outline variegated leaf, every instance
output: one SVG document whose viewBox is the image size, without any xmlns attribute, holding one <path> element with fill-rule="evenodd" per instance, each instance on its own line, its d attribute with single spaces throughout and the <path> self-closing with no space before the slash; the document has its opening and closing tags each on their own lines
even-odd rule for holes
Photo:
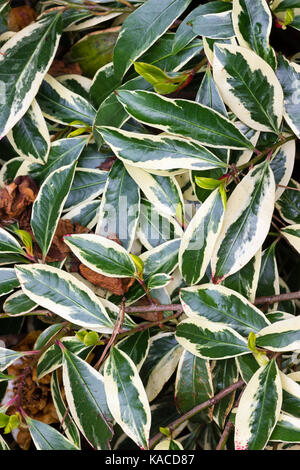
<svg viewBox="0 0 300 470">
<path fill-rule="evenodd" d="M 0 369 L 1 373 L 3 371 L 10 365 L 18 359 L 26 355 L 26 351 L 16 351 L 0 347 Z"/>
<path fill-rule="evenodd" d="M 295 224 L 297 225 L 292 225 L 285 227 L 280 231 L 283 235 L 298 253 L 300 253 L 300 224 Z"/>
<path fill-rule="evenodd" d="M 93 169 L 87 168 L 77 168 L 74 177 L 72 185 L 67 198 L 64 205 L 64 211 L 69 210 L 76 208 L 84 202 L 90 202 L 103 193 L 105 186 L 107 178 L 107 172 L 102 170 Z"/>
<path fill-rule="evenodd" d="M 24 294 L 22 290 L 19 290 L 7 297 L 3 305 L 3 311 L 7 313 L 8 315 L 12 316 L 16 316 L 23 315 L 31 311 L 38 306 L 32 301 Z"/>
<path fill-rule="evenodd" d="M 150 0 L 132 13 L 124 22 L 116 45 L 114 51 L 114 58 L 113 56 L 115 75 L 121 79 L 131 65 L 133 60 L 134 61 L 150 48 L 157 39 L 164 34 L 173 22 L 182 14 L 192 0 L 165 0 L 162 2 L 159 0 Z"/>
<path fill-rule="evenodd" d="M 300 349 L 300 317 L 294 317 L 287 320 L 280 321 L 270 325 L 262 329 L 257 335 L 256 342 L 257 346 L 265 348 L 272 351 L 292 351 Z"/>
<path fill-rule="evenodd" d="M 219 189 L 218 187 L 206 200 L 197 211 L 195 215 L 189 224 L 182 238 L 179 253 L 179 264 L 183 278 L 188 285 L 197 284 L 204 276 L 212 255 L 217 238 L 221 230 L 225 212 L 225 209 Z"/>
<path fill-rule="evenodd" d="M 99 146 L 103 144 L 103 140 L 101 135 L 97 132 L 97 126 L 112 126 L 118 128 L 122 126 L 129 118 L 128 114 L 122 105 L 118 100 L 116 95 L 113 91 L 101 104 L 96 114 L 94 125 L 94 137 L 96 142 Z M 137 77 L 131 80 L 130 80 L 117 89 L 119 90 L 153 90 L 152 85 L 147 82 L 141 77 Z"/>
<path fill-rule="evenodd" d="M 291 179 L 288 184 L 288 186 L 294 189 L 284 191 L 280 198 L 276 201 L 276 206 L 282 218 L 291 225 L 296 224 L 300 224 L 300 183 L 293 179 Z"/>
<path fill-rule="evenodd" d="M 111 418 L 108 408 L 103 376 L 90 365 L 65 348 L 63 348 L 63 380 L 67 403 L 75 423 L 91 445 L 98 450 L 110 450 L 110 444 L 113 434 L 112 428 L 109 422 Z"/>
<path fill-rule="evenodd" d="M 89 234 L 81 234 L 79 235 L 75 235 L 65 236 L 64 240 L 76 256 L 83 263 L 95 271 L 101 274 L 112 277 L 116 276 L 121 277 L 134 277 L 136 270 L 135 264 L 130 256 L 124 248 L 114 241 L 99 235 Z"/>
<path fill-rule="evenodd" d="M 116 348 L 111 348 L 109 356 L 105 363 L 104 370 L 104 383 L 108 406 L 112 415 L 115 420 L 123 430 L 141 449 L 149 449 L 149 437 L 151 421 L 151 415 L 150 408 L 146 393 L 134 362 L 130 359 L 128 355 Z"/>
<path fill-rule="evenodd" d="M 107 314 L 105 309 L 100 300 L 96 295 L 81 282 L 77 280 L 70 274 L 54 267 L 36 264 L 31 264 L 30 266 L 18 265 L 15 269 L 24 293 L 33 301 L 45 308 L 73 323 L 95 331 L 104 332 L 112 332 L 113 325 Z"/>
<path fill-rule="evenodd" d="M 37 379 L 40 380 L 46 375 L 58 369 L 62 364 L 63 359 L 62 354 L 60 347 L 56 344 L 52 344 L 40 357 L 37 366 Z M 83 359 L 86 359 L 93 348 L 92 346 L 87 346 L 75 336 L 61 338 L 61 343 L 71 352 L 77 356 L 77 355 Z"/>
<path fill-rule="evenodd" d="M 278 67 L 276 73 L 282 87 L 284 96 L 284 117 L 286 121 L 298 138 L 300 138 L 300 114 L 299 110 L 300 90 L 300 65 L 296 63 L 290 62 L 283 56 L 279 54 L 278 59 Z"/>
<path fill-rule="evenodd" d="M 277 184 L 275 199 L 278 200 L 281 196 L 285 190 L 284 186 L 287 186 L 292 175 L 294 167 L 296 151 L 296 144 L 295 140 L 288 142 L 284 144 L 277 150 L 272 159 L 270 166 L 273 172 L 275 180 L 276 186 Z"/>
<path fill-rule="evenodd" d="M 279 371 L 277 367 L 276 362 L 273 360 L 258 369 L 247 385 L 240 400 L 235 421 L 235 450 L 263 450 L 269 440 L 273 430 L 279 418 L 282 401 L 282 389 Z"/>
<path fill-rule="evenodd" d="M 148 354 L 150 346 L 150 339 L 149 330 L 146 330 L 129 335 L 122 340 L 118 342 L 116 347 L 120 350 L 127 354 L 134 363 L 138 371 L 140 370 Z"/>
<path fill-rule="evenodd" d="M 259 368 L 260 367 L 258 363 L 252 354 L 251 355 L 249 354 L 250 355 L 239 356 L 235 358 L 237 366 L 239 370 L 239 372 L 243 380 L 247 383 L 251 380 L 252 377 Z"/>
<path fill-rule="evenodd" d="M 234 30 L 240 45 L 240 46 L 251 49 L 257 53 L 263 59 L 275 70 L 277 65 L 275 51 L 270 47 L 269 40 L 272 24 L 272 16 L 268 4 L 266 0 L 233 0 L 233 8 L 232 17 Z"/>
<path fill-rule="evenodd" d="M 50 75 L 46 75 L 38 92 L 37 99 L 39 105 L 45 117 L 50 120 L 62 124 L 70 124 L 74 121 L 81 121 L 82 124 L 75 123 L 73 127 L 79 127 L 92 126 L 95 116 L 96 111 L 95 110 L 86 99 L 68 89 L 57 80 Z"/>
<path fill-rule="evenodd" d="M 176 330 L 176 338 L 180 345 L 193 354 L 204 359 L 224 359 L 250 353 L 247 345 L 247 341 L 237 332 L 223 323 L 216 323 L 201 317 L 194 316 L 179 323 Z"/>
<path fill-rule="evenodd" d="M 161 96 L 151 92 L 145 91 L 132 91 L 118 90 L 117 98 L 123 105 L 126 111 L 137 120 L 144 123 L 162 130 L 168 133 L 187 137 L 209 147 L 234 148 L 238 149 L 245 148 L 252 148 L 252 145 L 234 125 L 231 121 L 212 109 L 194 102 L 180 99 L 175 100 Z"/>
<path fill-rule="evenodd" d="M 234 274 L 230 275 L 223 281 L 223 285 L 237 292 L 247 298 L 251 302 L 253 303 L 256 297 L 256 293 L 258 284 L 260 270 L 261 264 L 261 250 L 260 248 L 253 258 L 240 270 Z"/>
<path fill-rule="evenodd" d="M 100 201 L 96 199 L 91 201 L 86 201 L 78 205 L 65 214 L 62 218 L 63 219 L 71 220 L 73 224 L 79 223 L 82 226 L 87 227 L 90 231 L 97 224 L 100 204 Z"/>
<path fill-rule="evenodd" d="M 17 153 L 22 157 L 29 158 L 38 163 L 46 163 L 50 148 L 50 137 L 48 129 L 40 108 L 35 99 L 34 99 L 24 116 L 17 122 L 11 131 L 7 135 L 8 140 Z"/>
<path fill-rule="evenodd" d="M 108 175 L 106 184 L 100 205 L 98 222 L 95 233 L 102 236 L 117 236 L 123 246 L 126 250 L 130 251 L 134 240 L 136 228 L 138 221 L 140 209 L 140 191 L 138 186 L 129 174 L 121 161 L 117 160 L 113 165 Z"/>
<path fill-rule="evenodd" d="M 174 177 L 162 176 L 153 175 L 140 168 L 134 167 L 129 165 L 125 165 L 127 171 L 132 178 L 141 189 L 148 199 L 162 215 L 176 217 L 178 213 L 178 206 L 180 209 L 178 214 L 182 213 L 184 204 L 182 194 L 178 183 Z"/>
<path fill-rule="evenodd" d="M 148 290 L 157 289 L 162 288 L 168 285 L 173 279 L 172 277 L 166 274 L 162 273 L 158 273 L 151 276 L 150 276 L 147 282 L 147 286 Z"/>
<path fill-rule="evenodd" d="M 10 448 L 6 442 L 3 438 L 4 437 L 0 436 L 0 449 L 1 451 L 10 450 Z"/>
<path fill-rule="evenodd" d="M 64 166 L 50 174 L 43 183 L 35 200 L 32 208 L 31 225 L 36 241 L 37 241 L 42 252 L 43 259 L 45 259 L 53 239 L 60 216 L 71 187 L 73 180 L 75 171 L 76 163 L 69 164 L 71 165 Z"/>
<path fill-rule="evenodd" d="M 43 79 L 48 70 L 55 55 L 58 45 L 62 30 L 61 18 L 59 14 L 55 15 L 50 14 L 43 17 L 37 21 L 24 28 L 7 41 L 1 48 L 0 61 L 0 76 L 1 82 L 5 85 L 1 90 L 4 95 L 1 100 L 0 138 L 7 134 L 10 129 L 23 117 L 37 93 Z"/>
<path fill-rule="evenodd" d="M 40 185 L 50 174 L 64 166 L 67 166 L 77 161 L 86 144 L 86 137 L 74 137 L 72 138 L 66 138 L 57 140 L 52 143 L 48 157 L 47 163 L 42 165 L 34 163 L 30 164 L 28 170 L 28 174 Z"/>
<path fill-rule="evenodd" d="M 173 333 L 162 333 L 152 337 L 149 352 L 146 360 L 141 370 L 140 374 L 145 387 L 146 392 L 149 402 L 153 401 L 160 392 L 175 370 L 182 353 L 182 349 L 176 340 Z"/>
<path fill-rule="evenodd" d="M 284 413 L 281 413 L 278 420 L 276 425 L 270 437 L 270 441 L 280 442 L 295 443 L 300 443 L 300 418 L 297 418 Z"/>
<path fill-rule="evenodd" d="M 64 450 L 78 450 L 80 449 L 67 439 L 59 432 L 51 426 L 41 421 L 33 419 L 26 415 L 26 423 L 28 427 L 31 437 L 34 443 L 37 450 L 47 451 Z"/>
<path fill-rule="evenodd" d="M 281 123 L 283 115 L 283 94 L 281 86 L 271 66 L 261 58 L 254 52 L 239 46 L 226 45 L 216 44 L 214 50 L 215 54 L 214 57 L 213 68 L 214 78 L 224 101 L 239 119 L 250 127 L 254 129 L 262 131 L 279 133 L 279 127 Z"/>
<path fill-rule="evenodd" d="M 142 199 L 141 204 L 139 224 L 137 230 L 137 236 L 148 251 L 166 242 L 182 236 L 183 232 L 180 226 L 173 217 L 164 215 L 164 216 L 159 213 L 154 205 L 146 199 Z"/>
<path fill-rule="evenodd" d="M 295 381 L 280 371 L 281 384 L 282 383 L 283 394 L 282 411 L 296 418 L 300 418 L 300 385 Z"/>
<path fill-rule="evenodd" d="M 51 394 L 55 408 L 57 414 L 59 419 L 62 424 L 61 425 L 65 433 L 69 440 L 73 442 L 76 447 L 80 448 L 80 435 L 78 430 L 75 424 L 69 414 L 66 406 L 62 396 L 62 392 L 60 386 L 57 371 L 52 374 L 51 379 Z"/>
<path fill-rule="evenodd" d="M 230 163 L 239 166 L 244 164 L 248 162 L 251 158 L 253 154 L 253 150 L 232 150 L 230 153 Z M 260 135 L 260 132 L 253 129 L 249 127 L 242 122 L 239 121 L 234 123 L 255 147 L 257 143 Z"/>
<path fill-rule="evenodd" d="M 231 5 L 220 1 L 216 1 L 203 5 L 197 9 L 197 16 L 189 21 L 194 32 L 198 35 L 214 39 L 226 39 L 235 36 L 235 33 L 232 22 Z"/>
<path fill-rule="evenodd" d="M 5 295 L 13 291 L 13 289 L 19 287 L 19 282 L 17 277 L 16 276 L 14 268 L 0 268 L 0 296 Z"/>
<path fill-rule="evenodd" d="M 150 171 L 159 169 L 166 170 L 179 168 L 204 170 L 221 167 L 226 169 L 226 164 L 210 151 L 195 142 L 190 142 L 182 138 L 169 135 L 154 135 L 133 133 L 109 127 L 96 127 L 97 131 L 101 134 L 106 143 L 110 146 L 116 155 L 127 164 L 145 169 Z"/>
<path fill-rule="evenodd" d="M 176 54 L 192 41 L 196 37 L 196 33 L 194 33 L 189 22 L 195 18 L 196 18 L 199 12 L 204 7 L 201 5 L 192 10 L 181 22 L 178 27 L 176 31 L 172 50 L 174 54 Z"/>
<path fill-rule="evenodd" d="M 206 72 L 204 76 L 198 91 L 196 97 L 195 101 L 201 104 L 208 106 L 226 117 L 228 116 L 226 108 L 218 90 L 212 75 L 210 67 Z"/>
<path fill-rule="evenodd" d="M 263 328 L 269 325 L 268 321 L 261 311 L 249 302 L 246 298 L 234 291 L 225 287 L 212 284 L 202 284 L 204 285 L 185 288 L 181 289 L 180 298 L 185 313 L 192 319 L 197 318 L 206 319 L 217 324 L 221 323 L 230 327 L 243 336 L 247 338 L 251 331 L 257 333 Z"/>
<path fill-rule="evenodd" d="M 7 231 L 0 227 L 0 252 L 3 254 L 10 254 L 8 253 L 17 254 L 24 254 L 24 253 L 20 245 L 14 237 Z"/>
<path fill-rule="evenodd" d="M 153 450 L 157 450 L 160 451 L 165 450 L 163 451 L 169 450 L 176 451 L 180 450 L 184 450 L 184 449 L 181 443 L 178 441 L 171 439 L 167 439 L 163 440 L 156 445 Z"/>
<path fill-rule="evenodd" d="M 268 233 L 274 208 L 275 196 L 275 185 L 274 176 L 267 161 L 263 163 L 254 167 L 242 180 L 233 191 L 227 203 L 227 208 L 221 232 L 216 243 L 212 259 L 212 269 L 214 282 L 220 282 L 228 276 L 238 271 L 248 263 L 262 245 Z"/>
</svg>

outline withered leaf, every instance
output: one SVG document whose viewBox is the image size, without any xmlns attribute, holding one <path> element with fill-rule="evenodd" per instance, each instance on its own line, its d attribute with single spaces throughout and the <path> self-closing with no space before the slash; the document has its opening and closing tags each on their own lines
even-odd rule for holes
<svg viewBox="0 0 300 470">
<path fill-rule="evenodd" d="M 34 9 L 27 5 L 21 5 L 23 6 L 14 7 L 9 11 L 7 20 L 8 24 L 8 30 L 16 32 L 21 30 L 24 28 L 37 18 L 38 15 Z"/>
<path fill-rule="evenodd" d="M 98 273 L 89 268 L 83 264 L 80 264 L 79 269 L 80 274 L 86 279 L 93 284 L 104 289 L 106 289 L 114 294 L 119 295 L 123 295 L 129 290 L 130 286 L 134 283 L 135 279 L 133 278 L 125 278 L 109 277 Z"/>
</svg>

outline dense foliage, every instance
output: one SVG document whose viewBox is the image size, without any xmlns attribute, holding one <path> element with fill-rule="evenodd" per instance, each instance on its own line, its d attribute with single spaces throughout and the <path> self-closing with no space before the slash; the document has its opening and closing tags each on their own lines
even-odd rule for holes
<svg viewBox="0 0 300 470">
<path fill-rule="evenodd" d="M 108 449 L 238 450 L 285 449 L 300 443 L 300 318 L 299 314 L 300 184 L 297 180 L 297 141 L 300 137 L 300 64 L 299 60 L 300 0 L 231 0 L 200 2 L 189 0 L 54 0 L 15 6 L 12 1 L 0 0 L 0 54 L 0 288 L 1 302 L 0 327 L 0 450 L 16 448 L 45 450 Z"/>
</svg>

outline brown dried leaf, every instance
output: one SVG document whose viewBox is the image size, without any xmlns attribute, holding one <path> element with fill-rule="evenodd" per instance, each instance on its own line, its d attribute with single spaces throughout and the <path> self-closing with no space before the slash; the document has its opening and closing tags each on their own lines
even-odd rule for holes
<svg viewBox="0 0 300 470">
<path fill-rule="evenodd" d="M 99 168 L 101 170 L 109 171 L 114 163 L 116 159 L 116 156 L 112 156 L 110 157 L 109 157 L 96 168 Z"/>
<path fill-rule="evenodd" d="M 27 176 L 19 176 L 11 184 L 3 186 L 5 187 L 0 189 L 0 221 L 6 223 L 10 221 L 19 217 L 25 210 L 28 206 L 32 204 L 37 196 L 38 192 L 38 187 L 35 182 L 31 177 Z"/>
<path fill-rule="evenodd" d="M 103 288 L 114 294 L 119 295 L 124 295 L 129 289 L 136 279 L 132 278 L 121 278 L 109 277 L 98 273 L 89 268 L 83 264 L 80 264 L 79 269 L 81 275 L 90 282 L 95 285 Z"/>
<path fill-rule="evenodd" d="M 60 59 L 54 59 L 54 60 L 48 72 L 48 73 L 54 77 L 66 74 L 75 74 L 82 75 L 82 71 L 79 64 L 77 62 L 71 63 L 64 59 L 58 60 Z"/>
<path fill-rule="evenodd" d="M 8 30 L 17 32 L 21 30 L 27 26 L 36 19 L 38 15 L 34 9 L 27 5 L 15 7 L 9 11 L 7 20 L 8 24 Z"/>
</svg>

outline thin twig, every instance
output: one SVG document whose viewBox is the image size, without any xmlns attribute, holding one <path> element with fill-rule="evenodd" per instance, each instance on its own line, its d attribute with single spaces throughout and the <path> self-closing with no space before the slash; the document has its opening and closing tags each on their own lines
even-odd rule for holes
<svg viewBox="0 0 300 470">
<path fill-rule="evenodd" d="M 234 427 L 234 424 L 229 420 L 228 420 L 226 425 L 222 434 L 219 442 L 216 448 L 216 450 L 224 450 L 224 448 L 228 439 L 229 436 Z"/>
<path fill-rule="evenodd" d="M 101 364 L 105 357 L 107 352 L 111 346 L 114 342 L 122 327 L 124 321 L 125 313 L 125 302 L 126 298 L 124 297 L 123 297 L 120 309 L 118 318 L 113 331 L 112 335 L 110 339 L 106 345 L 102 354 L 100 358 L 97 362 L 94 367 L 97 371 L 99 369 Z"/>
<path fill-rule="evenodd" d="M 201 411 L 209 407 L 214 405 L 226 396 L 230 394 L 244 385 L 244 381 L 242 379 L 237 382 L 227 387 L 210 399 L 196 406 L 192 409 L 173 422 L 167 427 L 171 434 L 177 427 L 197 414 Z M 164 436 L 160 431 L 151 439 L 149 444 L 149 448 L 151 448 Z"/>
<path fill-rule="evenodd" d="M 265 296 L 256 298 L 254 302 L 254 305 L 262 305 L 266 303 L 273 304 L 277 302 L 291 300 L 300 299 L 300 289 L 299 291 L 286 293 L 281 294 L 272 296 Z"/>
</svg>

